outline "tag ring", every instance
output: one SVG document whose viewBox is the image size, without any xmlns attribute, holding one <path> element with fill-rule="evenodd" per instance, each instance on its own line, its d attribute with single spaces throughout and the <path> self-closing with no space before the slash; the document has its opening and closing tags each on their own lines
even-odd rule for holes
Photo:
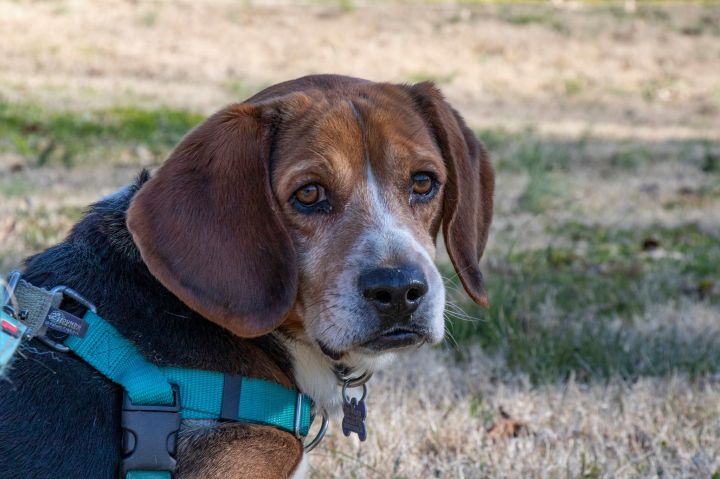
<svg viewBox="0 0 720 479">
<path fill-rule="evenodd" d="M 322 440 L 327 432 L 328 426 L 328 416 L 326 411 L 322 410 L 321 414 L 322 420 L 320 429 L 315 437 L 308 443 L 303 445 L 304 452 L 308 453 L 314 449 Z"/>
<path fill-rule="evenodd" d="M 347 387 L 352 387 L 350 379 L 343 384 L 342 391 L 342 397 L 345 402 L 349 402 L 351 400 L 347 394 Z M 362 402 L 367 398 L 368 390 L 366 383 L 362 383 L 362 395 L 358 402 Z"/>
<path fill-rule="evenodd" d="M 362 375 L 356 378 L 349 378 L 344 381 L 344 386 L 351 387 L 356 387 L 364 384 L 368 382 L 373 375 L 373 371 L 365 371 Z"/>
</svg>

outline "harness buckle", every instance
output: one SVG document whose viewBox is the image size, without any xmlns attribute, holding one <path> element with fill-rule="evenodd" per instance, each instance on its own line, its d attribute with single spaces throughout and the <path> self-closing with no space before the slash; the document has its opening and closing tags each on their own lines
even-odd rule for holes
<svg viewBox="0 0 720 479">
<path fill-rule="evenodd" d="M 51 294 L 60 296 L 59 303 L 69 298 L 93 313 L 98 313 L 95 305 L 79 293 L 73 289 L 63 285 L 59 285 L 51 289 Z M 82 329 L 83 333 L 88 328 L 82 317 L 77 317 L 63 311 L 54 311 L 52 309 L 44 323 L 49 327 L 60 331 L 67 334 L 77 334 L 68 330 L 54 326 L 50 323 L 50 319 L 55 317 L 52 314 L 59 313 L 62 321 L 64 315 L 66 320 L 71 317 L 76 328 Z M 48 346 L 59 352 L 66 353 L 70 351 L 68 347 L 49 338 L 46 336 L 36 336 L 36 338 Z"/>
<path fill-rule="evenodd" d="M 173 475 L 176 467 L 176 450 L 177 434 L 181 423 L 179 388 L 173 384 L 174 401 L 172 405 L 136 405 L 132 403 L 126 391 L 124 390 L 121 420 L 123 431 L 122 449 L 123 457 L 120 464 L 120 479 L 124 479 L 129 471 L 166 471 Z"/>
</svg>

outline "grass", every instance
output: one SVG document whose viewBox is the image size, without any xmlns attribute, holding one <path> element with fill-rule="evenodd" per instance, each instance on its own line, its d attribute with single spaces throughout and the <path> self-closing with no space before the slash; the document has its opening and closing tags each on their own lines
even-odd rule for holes
<svg viewBox="0 0 720 479">
<path fill-rule="evenodd" d="M 610 166 L 615 169 L 626 170 L 635 170 L 644 163 L 650 160 L 651 154 L 645 149 L 634 147 L 628 147 L 612 155 L 610 159 Z"/>
<path fill-rule="evenodd" d="M 388 374 L 377 375 L 371 384 L 368 407 L 368 442 L 362 443 L 349 441 L 333 426 L 319 451 L 312 454 L 312 478 L 378 477 L 511 478 L 555 478 L 562 479 L 597 478 L 630 479 L 660 477 L 708 478 L 719 471 L 718 455 L 719 411 L 714 405 L 718 391 L 716 383 L 689 380 L 681 375 L 668 378 L 644 378 L 632 383 L 615 380 L 604 383 L 586 384 L 571 380 L 536 387 L 528 384 L 523 375 L 509 374 L 505 367 L 472 349 L 468 361 L 456 362 L 440 351 L 424 351 L 412 357 L 399 359 Z M 505 415 L 522 425 L 524 430 L 516 437 L 505 438 L 491 435 L 488 430 L 502 420 Z"/>
<path fill-rule="evenodd" d="M 502 260 L 490 264 L 486 273 L 492 306 L 487 312 L 465 302 L 463 315 L 450 312 L 450 331 L 458 343 L 479 342 L 487 351 L 503 354 L 512 368 L 529 374 L 535 383 L 546 383 L 573 376 L 584 380 L 608 378 L 618 375 L 628 380 L 645 375 L 662 375 L 680 371 L 696 375 L 720 372 L 720 337 L 667 328 L 653 336 L 644 335 L 642 322 L 655 320 L 648 315 L 657 304 L 678 306 L 698 301 L 712 308 L 720 305 L 720 289 L 717 284 L 720 259 L 720 234 L 705 232 L 691 224 L 675 228 L 620 229 L 570 222 L 549 232 L 556 240 L 543 249 L 516 251 L 509 249 Z M 458 281 L 452 281 L 450 289 L 459 290 Z M 480 318 L 469 322 L 465 315 Z M 462 301 L 462 295 L 456 295 L 455 301 Z"/>
<path fill-rule="evenodd" d="M 416 72 L 411 72 L 406 75 L 406 82 L 415 83 L 427 81 L 431 81 L 438 85 L 442 85 L 450 83 L 457 76 L 457 72 L 444 73 L 424 71 L 414 71 Z"/>
<path fill-rule="evenodd" d="M 591 131 L 572 139 L 560 137 L 544 136 L 531 128 L 515 131 L 499 128 L 476 129 L 476 134 L 492 154 L 494 165 L 497 170 L 505 172 L 527 172 L 534 167 L 548 173 L 565 173 L 573 169 L 596 167 L 609 177 L 627 174 L 651 163 L 655 165 L 678 162 L 697 168 L 706 173 L 720 173 L 720 143 L 702 138 L 648 142 L 637 141 L 625 139 L 611 140 L 604 138 L 595 138 Z"/>
<path fill-rule="evenodd" d="M 195 125 L 204 117 L 196 113 L 168 108 L 145 110 L 129 107 L 121 107 L 86 112 L 48 111 L 31 104 L 18 104 L 0 101 L 0 153 L 15 153 L 22 157 L 29 166 L 61 165 L 69 168 L 80 162 L 107 161 L 109 155 L 118 155 L 123 149 L 143 147 L 147 149 L 154 158 L 161 158 Z"/>
<path fill-rule="evenodd" d="M 704 147 L 703 156 L 701 169 L 706 173 L 720 173 L 720 153 L 716 152 L 713 152 L 709 144 L 705 142 Z"/>
<path fill-rule="evenodd" d="M 697 376 L 720 371 L 720 337 L 699 326 L 681 325 L 683 307 L 700 304 L 714 312 L 720 305 L 720 230 L 709 231 L 691 223 L 671 227 L 659 225 L 636 228 L 619 228 L 576 220 L 545 224 L 547 242 L 543 248 L 523 248 L 521 231 L 511 234 L 504 249 L 487 254 L 492 259 L 485 269 L 492 306 L 487 312 L 468 302 L 451 268 L 445 267 L 444 276 L 455 279 L 449 282 L 451 300 L 457 304 L 448 308 L 449 328 L 461 357 L 467 345 L 479 343 L 488 353 L 501 355 L 512 370 L 528 375 L 535 384 L 546 384 L 572 377 L 585 381 L 606 380 L 618 376 L 631 381 L 643 376 L 661 376 L 679 372 Z M 571 210 L 563 193 L 572 184 L 573 174 L 593 168 L 602 173 L 603 181 L 622 181 L 625 175 L 636 174 L 663 163 L 681 163 L 707 175 L 718 175 L 716 145 L 702 140 L 653 145 L 621 141 L 609 149 L 606 139 L 601 145 L 589 135 L 570 141 L 544 137 L 532 130 L 513 132 L 501 129 L 487 129 L 476 132 L 493 154 L 499 175 L 523 176 L 527 179 L 510 214 L 525 212 L 538 215 Z M 719 190 L 710 183 L 679 189 L 677 194 L 661 203 L 664 208 L 686 210 L 716 204 Z M 673 317 L 654 318 L 658 305 L 668 310 L 677 310 Z"/>
<path fill-rule="evenodd" d="M 504 251 L 494 253 L 486 271 L 492 307 L 486 312 L 467 302 L 463 294 L 450 294 L 463 311 L 449 310 L 451 334 L 460 345 L 478 343 L 489 352 L 502 355 L 513 370 L 527 373 L 536 384 L 550 383 L 571 376 L 584 380 L 607 379 L 617 375 L 628 379 L 681 371 L 696 375 L 720 371 L 719 339 L 711 335 L 690 337 L 670 328 L 650 338 L 642 334 L 642 323 L 656 304 L 679 305 L 694 302 L 715 307 L 720 303 L 717 266 L 720 262 L 720 236 L 691 224 L 671 228 L 663 226 L 631 229 L 615 228 L 573 220 L 546 225 L 549 242 L 544 248 L 525 249 L 510 238 Z M 0 106 L 0 151 L 15 153 L 35 168 L 73 167 L 78 157 L 89 163 L 103 155 L 110 164 L 117 164 L 116 152 L 142 146 L 158 161 L 184 134 L 203 118 L 196 113 L 166 108 L 142 110 L 127 107 L 88 112 L 46 111 L 37 106 L 4 102 Z M 709 142 L 691 142 L 677 147 L 678 155 L 655 155 L 643 145 L 619 143 L 617 148 L 595 153 L 590 135 L 571 141 L 544 137 L 532 129 L 515 132 L 499 129 L 487 129 L 476 132 L 493 154 L 499 175 L 522 176 L 526 179 L 512 212 L 540 215 L 564 206 L 568 200 L 565 194 L 577 168 L 597 164 L 620 176 L 644 168 L 652 161 L 677 161 L 697 165 L 697 170 L 708 176 L 718 174 L 716 145 Z M 62 238 L 58 225 L 71 223 L 82 214 L 77 206 L 46 209 L 42 204 L 31 210 L 17 210 L 17 236 L 27 251 L 36 251 Z M 711 204 L 718 199 L 718 188 L 702 184 L 663 202 L 665 209 L 688 208 Z M 26 174 L 1 178 L 0 191 L 7 200 L 31 197 L 37 187 Z M 236 84 L 238 95 L 248 89 L 245 84 Z M 457 279 L 448 284 L 451 290 L 459 290 Z M 445 276 L 455 275 L 445 264 Z M 481 319 L 466 321 L 467 316 Z"/>
<path fill-rule="evenodd" d="M 25 227 L 18 232 L 24 244 L 27 245 L 29 251 L 41 251 L 50 244 L 61 242 L 67 233 L 61 226 L 69 223 L 72 224 L 80 220 L 84 209 L 76 207 L 63 207 L 56 210 L 50 210 L 44 206 L 40 206 L 31 212 L 22 212 L 18 214 L 17 219 L 24 223 Z"/>
<path fill-rule="evenodd" d="M 544 9 L 536 11 L 526 11 L 510 8 L 510 5 L 502 5 L 499 11 L 499 18 L 511 24 L 520 26 L 537 25 L 548 27 L 559 33 L 568 34 L 569 32 L 568 26 L 560 19 L 555 16 L 554 12 Z"/>
<path fill-rule="evenodd" d="M 232 96 L 234 101 L 243 101 L 271 85 L 267 83 L 250 83 L 237 79 L 233 79 L 225 82 L 225 88 Z"/>
<path fill-rule="evenodd" d="M 7 198 L 28 196 L 33 193 L 36 187 L 32 182 L 26 179 L 14 178 L 8 175 L 6 176 L 0 177 L 0 196 Z"/>
</svg>

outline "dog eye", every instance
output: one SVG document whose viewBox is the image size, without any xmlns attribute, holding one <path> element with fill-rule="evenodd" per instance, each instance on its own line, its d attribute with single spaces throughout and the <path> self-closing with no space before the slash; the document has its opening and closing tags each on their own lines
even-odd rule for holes
<svg viewBox="0 0 720 479">
<path fill-rule="evenodd" d="M 411 202 L 416 203 L 426 202 L 432 199 L 438 191 L 438 182 L 432 174 L 424 172 L 414 173 L 412 177 L 412 187 Z"/>
<path fill-rule="evenodd" d="M 420 195 L 426 195 L 432 190 L 433 186 L 433 180 L 428 174 L 422 173 L 418 173 L 413 176 L 413 193 Z"/>
<path fill-rule="evenodd" d="M 299 212 L 304 213 L 322 212 L 326 213 L 331 211 L 330 205 L 327 199 L 325 188 L 318 184 L 314 183 L 309 183 L 296 190 L 290 200 L 293 205 Z"/>
<path fill-rule="evenodd" d="M 324 188 L 316 184 L 309 184 L 304 186 L 297 190 L 294 194 L 295 199 L 300 203 L 305 206 L 309 206 L 314 204 L 324 199 Z"/>
</svg>

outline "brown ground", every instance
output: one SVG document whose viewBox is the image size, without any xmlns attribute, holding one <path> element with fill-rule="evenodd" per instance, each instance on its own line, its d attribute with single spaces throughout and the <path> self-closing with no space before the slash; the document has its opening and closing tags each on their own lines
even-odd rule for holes
<svg viewBox="0 0 720 479">
<path fill-rule="evenodd" d="M 0 45 L 0 92 L 10 98 L 28 98 L 52 105 L 83 109 L 91 105 L 129 103 L 176 105 L 210 112 L 229 101 L 241 99 L 264 85 L 310 73 L 334 72 L 388 81 L 411 81 L 434 78 L 474 126 L 532 127 L 561 134 L 586 134 L 668 139 L 681 137 L 720 136 L 720 81 L 715 67 L 720 58 L 720 43 L 712 28 L 718 29 L 718 12 L 705 7 L 675 7 L 626 18 L 621 9 L 606 9 L 590 12 L 585 8 L 505 10 L 499 6 L 395 5 L 348 8 L 321 5 L 254 7 L 235 1 L 103 2 L 102 8 L 93 2 L 80 0 L 56 2 L 3 2 L 0 28 L 5 39 Z"/>
</svg>

